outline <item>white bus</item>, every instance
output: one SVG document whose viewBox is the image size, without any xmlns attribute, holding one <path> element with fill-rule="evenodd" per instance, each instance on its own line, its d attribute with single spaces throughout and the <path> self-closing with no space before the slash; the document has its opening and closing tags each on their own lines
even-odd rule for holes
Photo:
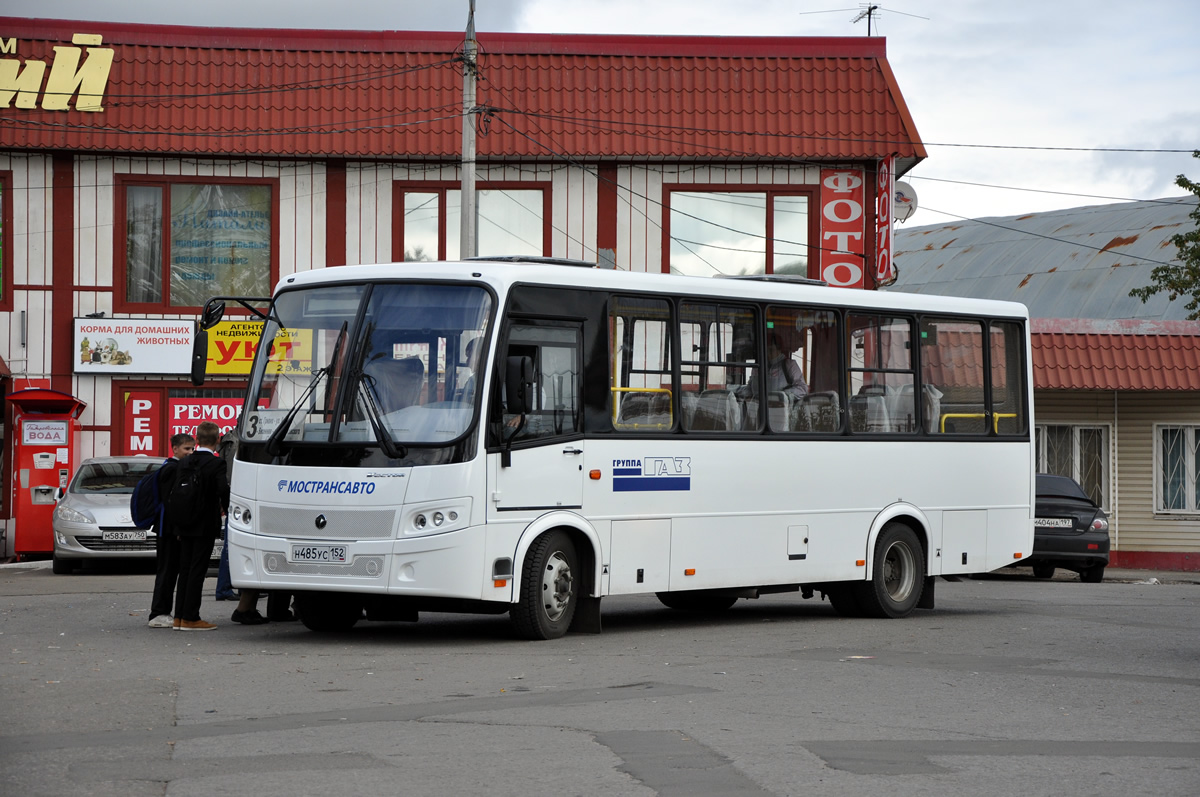
<svg viewBox="0 0 1200 797">
<path fill-rule="evenodd" d="M 603 596 L 652 593 L 673 609 L 716 613 L 743 599 L 787 590 L 826 597 L 839 614 L 898 618 L 933 605 L 934 579 L 995 570 L 1031 554 L 1034 462 L 1028 311 L 1016 303 L 845 290 L 787 277 L 710 279 L 622 272 L 545 259 L 480 260 L 445 263 L 407 263 L 331 268 L 285 278 L 272 298 L 238 431 L 227 544 L 235 587 L 295 591 L 301 620 L 312 630 L 345 630 L 361 620 L 416 620 L 419 611 L 508 612 L 519 637 L 553 639 L 569 630 L 599 632 Z M 213 300 L 205 325 L 220 315 Z"/>
</svg>

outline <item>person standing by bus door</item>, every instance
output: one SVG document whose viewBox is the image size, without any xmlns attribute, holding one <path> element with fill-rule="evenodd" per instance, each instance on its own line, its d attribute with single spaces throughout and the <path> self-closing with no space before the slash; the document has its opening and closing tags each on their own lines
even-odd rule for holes
<svg viewBox="0 0 1200 797">
<path fill-rule="evenodd" d="M 211 421 L 204 421 L 198 427 L 196 436 L 197 446 L 193 453 L 178 463 L 179 475 L 168 501 L 168 519 L 180 543 L 180 573 L 176 595 L 174 629 L 184 631 L 200 631 L 215 630 L 218 626 L 200 619 L 203 585 L 215 540 L 222 528 L 222 515 L 228 508 L 230 492 L 225 468 L 215 451 L 220 435 L 219 427 Z M 183 496 L 192 496 L 191 505 L 185 512 L 179 508 Z M 194 480 L 194 490 L 183 488 L 184 480 Z"/>
<path fill-rule="evenodd" d="M 232 589 L 228 561 L 228 537 L 229 519 L 227 513 L 224 524 L 225 544 L 222 550 L 221 565 L 218 570 L 217 600 L 229 600 L 233 597 L 222 598 L 222 587 L 228 595 L 237 597 L 238 604 L 231 616 L 231 621 L 246 625 L 266 624 L 269 620 L 280 621 L 289 621 L 295 619 L 288 606 L 292 597 L 290 592 L 272 591 L 268 593 L 268 617 L 263 617 L 256 607 L 261 591 L 254 589 L 244 589 L 236 596 Z M 225 467 L 226 478 L 231 485 L 237 445 L 236 433 L 232 429 L 222 437 L 218 446 L 218 455 Z"/>
<path fill-rule="evenodd" d="M 238 594 L 232 589 L 228 558 L 228 515 L 226 515 L 222 533 L 223 546 L 219 561 L 216 585 L 215 600 L 220 601 L 230 601 L 238 599 Z M 226 478 L 232 485 L 232 473 L 233 453 L 236 449 L 236 432 L 231 428 L 220 439 L 217 450 L 218 455 L 226 465 Z"/>
<path fill-rule="evenodd" d="M 156 572 L 150 612 L 149 628 L 173 628 L 172 606 L 178 582 L 180 553 L 178 539 L 165 523 L 165 512 L 161 512 L 154 527 L 156 555 Z M 164 503 L 174 482 L 179 461 L 192 453 L 195 447 L 195 439 L 188 433 L 177 433 L 171 437 L 172 457 L 162 465 L 157 474 L 160 505 Z"/>
</svg>

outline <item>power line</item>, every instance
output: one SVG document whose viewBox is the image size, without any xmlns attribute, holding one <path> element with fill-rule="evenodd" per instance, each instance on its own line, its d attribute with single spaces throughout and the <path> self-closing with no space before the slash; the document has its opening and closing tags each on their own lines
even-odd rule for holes
<svg viewBox="0 0 1200 797">
<path fill-rule="evenodd" d="M 147 94 L 124 94 L 105 91 L 102 98 L 106 106 L 127 107 L 136 107 L 152 102 L 246 96 L 339 88 L 372 81 L 382 81 L 386 79 L 419 72 L 456 63 L 457 57 L 401 69 L 389 69 L 363 73 L 359 75 L 320 81 L 303 81 L 210 92 Z M 43 91 L 43 96 L 56 96 L 71 97 L 76 93 Z M 112 102 L 113 99 L 133 99 L 137 102 Z"/>
<path fill-rule="evenodd" d="M 806 251 L 815 250 L 853 256 L 865 260 L 865 254 L 848 252 L 815 244 L 779 238 L 768 238 L 763 234 L 741 230 L 711 221 L 675 208 L 669 207 L 662 201 L 639 193 L 600 176 L 598 170 L 593 170 L 569 156 L 557 151 L 516 128 L 503 117 L 500 119 L 515 133 L 527 138 L 544 149 L 552 156 L 563 160 L 595 176 L 598 182 L 604 182 L 613 186 L 619 191 L 623 190 L 648 203 L 656 205 L 665 210 L 735 234 L 780 243 L 801 247 Z M 703 244 L 708 247 L 748 253 L 766 255 L 766 250 L 739 249 Z M 695 242 L 685 242 L 671 235 L 671 240 L 679 242 L 687 248 L 686 244 Z M 627 201 L 628 206 L 633 210 L 633 205 Z M 649 217 L 642 214 L 649 221 Z M 712 266 L 705 261 L 706 265 Z"/>
<path fill-rule="evenodd" d="M 736 136 L 845 143 L 888 145 L 910 145 L 914 143 L 911 139 L 899 140 L 862 137 L 825 136 L 801 133 L 785 133 L 765 131 L 745 131 L 674 125 L 640 121 L 624 121 L 582 116 L 572 116 L 499 108 L 490 108 L 496 112 L 510 113 L 562 122 L 572 122 L 611 132 L 624 132 L 623 128 L 632 127 L 672 131 L 678 133 Z M 1190 154 L 1195 149 L 1140 148 L 1122 147 L 1081 147 L 956 143 L 921 141 L 922 146 L 1037 151 Z"/>
<path fill-rule="evenodd" d="M 436 123 L 461 118 L 461 112 L 443 116 L 413 121 L 379 125 L 366 125 L 358 127 L 344 127 L 345 123 L 330 122 L 314 127 L 264 129 L 234 132 L 230 131 L 180 131 L 174 130 L 117 128 L 42 121 L 0 116 L 0 121 L 22 126 L 56 129 L 77 130 L 95 134 L 111 133 L 121 135 L 161 136 L 188 139 L 202 138 L 241 139 L 264 136 L 303 135 L 321 136 L 360 132 L 383 131 Z M 169 153 L 154 153 L 169 158 Z M 319 129 L 328 126 L 335 129 Z"/>
<path fill-rule="evenodd" d="M 1143 199 L 1051 190 L 1047 189 L 1027 188 L 947 179 L 922 176 L 909 173 L 905 176 L 905 180 L 920 180 L 978 187 L 1033 193 L 1037 193 L 1095 199 L 1105 199 L 1117 201 L 1140 202 L 1145 202 L 1165 204 L 1176 204 L 1172 199 Z"/>
</svg>

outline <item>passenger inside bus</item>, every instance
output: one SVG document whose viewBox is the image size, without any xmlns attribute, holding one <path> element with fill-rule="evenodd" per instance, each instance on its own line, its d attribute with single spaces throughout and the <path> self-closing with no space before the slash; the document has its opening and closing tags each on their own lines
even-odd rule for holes
<svg viewBox="0 0 1200 797">
<path fill-rule="evenodd" d="M 768 362 L 766 374 L 768 392 L 782 392 L 794 399 L 800 399 L 808 393 L 808 387 L 798 363 L 791 356 L 798 347 L 783 340 L 779 333 L 771 333 L 768 338 Z"/>
</svg>

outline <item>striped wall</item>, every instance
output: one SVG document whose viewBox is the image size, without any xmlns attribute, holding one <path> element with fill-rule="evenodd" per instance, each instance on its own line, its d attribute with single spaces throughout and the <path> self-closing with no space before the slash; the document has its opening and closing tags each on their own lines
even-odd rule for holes
<svg viewBox="0 0 1200 797">
<path fill-rule="evenodd" d="M 649 165 L 624 165 L 617 168 L 616 265 L 622 270 L 661 272 L 663 187 L 674 183 L 747 186 L 818 185 L 819 169 L 814 166 L 682 166 L 675 164 Z M 477 185 L 483 189 L 488 182 L 551 182 L 551 256 L 598 261 L 597 169 L 593 166 L 553 164 L 480 164 L 477 170 Z M 388 164 L 352 163 L 347 170 L 347 263 L 358 264 L 385 262 L 392 260 L 392 190 L 395 182 L 458 182 L 461 178 L 457 164 Z"/>
<path fill-rule="evenodd" d="M 1036 423 L 1103 424 L 1110 427 L 1110 481 L 1114 506 L 1110 518 L 1115 564 L 1138 567 L 1200 570 L 1200 518 L 1165 515 L 1154 511 L 1156 481 L 1158 470 L 1155 460 L 1155 425 L 1165 423 L 1200 424 L 1200 393 L 1186 392 L 1035 391 Z"/>
<path fill-rule="evenodd" d="M 108 318 L 129 316 L 114 313 L 114 254 L 115 180 L 118 175 L 159 175 L 209 177 L 262 177 L 279 179 L 279 265 L 280 277 L 325 266 L 325 168 L 322 163 L 298 162 L 292 163 L 83 156 L 75 156 L 73 209 L 75 216 L 72 305 L 63 311 L 75 317 L 102 311 Z M 0 352 L 13 374 L 13 389 L 49 379 L 52 374 L 51 354 L 55 346 L 71 346 L 73 342 L 54 340 L 51 330 L 53 313 L 52 276 L 52 159 L 36 155 L 0 154 L 0 169 L 12 171 L 13 251 L 12 263 L 13 309 L 0 324 Z M 117 409 L 112 407 L 112 380 L 107 376 L 72 376 L 72 393 L 88 405 L 80 419 L 84 429 L 80 452 L 84 457 L 110 455 Z M 152 318 L 193 318 L 191 313 L 142 316 Z"/>
</svg>

